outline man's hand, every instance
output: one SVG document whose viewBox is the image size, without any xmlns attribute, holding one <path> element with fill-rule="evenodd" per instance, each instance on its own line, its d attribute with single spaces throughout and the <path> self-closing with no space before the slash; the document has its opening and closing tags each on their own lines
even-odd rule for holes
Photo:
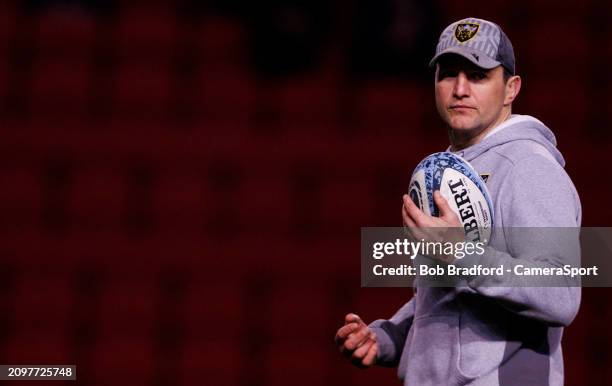
<svg viewBox="0 0 612 386">
<path fill-rule="evenodd" d="M 444 243 L 449 242 L 453 243 L 465 241 L 465 235 L 462 224 L 456 214 L 450 207 L 446 200 L 439 191 L 434 191 L 434 201 L 439 210 L 439 217 L 428 216 L 421 210 L 417 207 L 409 196 L 405 194 L 403 198 L 402 216 L 404 225 L 414 240 L 421 240 Z M 430 256 L 450 263 L 454 261 L 454 256 Z"/>
<path fill-rule="evenodd" d="M 378 350 L 378 345 L 376 341 L 376 336 L 372 330 L 356 315 L 351 313 L 346 315 L 345 320 L 345 325 L 338 330 L 335 337 L 335 341 L 341 352 L 355 365 L 361 368 L 366 368 L 371 366 L 375 363 Z"/>
<path fill-rule="evenodd" d="M 410 197 L 404 193 L 403 200 L 402 214 L 405 226 L 412 228 L 455 227 L 463 227 L 457 215 L 453 211 L 446 200 L 439 191 L 435 191 L 433 195 L 435 204 L 438 206 L 440 215 L 439 217 L 428 216 L 416 206 Z"/>
</svg>

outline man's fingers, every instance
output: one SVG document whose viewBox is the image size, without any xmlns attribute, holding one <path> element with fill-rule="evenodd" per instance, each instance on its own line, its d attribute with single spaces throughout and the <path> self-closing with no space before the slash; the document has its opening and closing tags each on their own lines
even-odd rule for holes
<svg viewBox="0 0 612 386">
<path fill-rule="evenodd" d="M 402 208 L 402 217 L 404 225 L 410 228 L 414 228 L 417 226 L 416 225 L 412 218 L 411 218 L 405 205 L 403 205 Z"/>
<path fill-rule="evenodd" d="M 359 367 L 366 367 L 371 365 L 375 360 L 374 356 L 376 355 L 377 349 L 376 336 L 372 330 L 362 321 L 358 315 L 350 313 L 345 316 L 345 325 L 338 329 L 335 337 L 335 341 L 343 355 L 351 360 L 351 362 Z M 367 362 L 362 361 L 367 359 Z"/>
<path fill-rule="evenodd" d="M 424 221 L 426 221 L 427 217 L 414 203 L 410 197 L 406 194 L 404 194 L 403 197 L 404 206 L 407 214 L 413 221 L 417 226 L 423 226 Z"/>
<path fill-rule="evenodd" d="M 422 240 L 423 239 L 427 239 L 427 235 L 426 232 L 423 232 L 426 228 L 419 227 L 413 220 L 408 213 L 406 206 L 404 205 L 402 208 L 402 216 L 406 231 L 409 233 L 410 238 L 414 241 Z"/>
<path fill-rule="evenodd" d="M 336 335 L 336 341 L 343 340 L 347 338 L 348 336 L 359 328 L 359 325 L 356 323 L 351 323 L 345 325 L 339 329 Z"/>
<path fill-rule="evenodd" d="M 374 365 L 376 358 L 378 350 L 378 345 L 375 341 L 375 343 L 371 345 L 365 357 L 362 361 L 362 365 L 368 367 Z"/>
<path fill-rule="evenodd" d="M 367 341 L 353 352 L 352 357 L 354 359 L 358 359 L 360 360 L 364 358 L 369 351 L 371 347 L 376 342 L 372 339 L 368 339 Z"/>
<path fill-rule="evenodd" d="M 403 213 L 405 230 L 406 230 L 411 241 L 417 241 L 421 239 L 422 237 L 422 231 L 421 233 L 422 228 L 419 228 L 413 221 L 410 217 Z"/>
<path fill-rule="evenodd" d="M 344 345 L 345 348 L 352 351 L 358 348 L 365 343 L 370 336 L 370 328 L 363 328 L 354 333 L 350 334 Z"/>
<path fill-rule="evenodd" d="M 357 315 L 353 313 L 350 313 L 345 316 L 345 324 L 356 323 L 365 325 L 365 324 L 358 315 Z"/>
<path fill-rule="evenodd" d="M 414 236 L 416 241 L 425 240 L 430 240 L 430 236 L 429 235 L 425 230 L 424 228 L 413 228 L 412 232 Z"/>
<path fill-rule="evenodd" d="M 353 351 L 360 347 L 367 339 L 370 330 L 357 314 L 350 313 L 345 316 L 345 325 L 338 329 L 335 338 L 335 342 L 339 347 L 341 352 L 342 352 L 346 355 L 351 355 Z"/>
</svg>

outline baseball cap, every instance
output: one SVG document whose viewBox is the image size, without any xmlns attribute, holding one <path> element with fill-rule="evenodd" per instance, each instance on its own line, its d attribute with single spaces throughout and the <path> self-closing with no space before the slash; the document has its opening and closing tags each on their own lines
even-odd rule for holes
<svg viewBox="0 0 612 386">
<path fill-rule="evenodd" d="M 509 39 L 499 25 L 483 19 L 473 18 L 466 18 L 451 24 L 442 31 L 436 49 L 436 53 L 430 62 L 430 66 L 434 66 L 441 56 L 450 53 L 460 55 L 469 60 L 477 66 L 486 69 L 491 69 L 501 65 L 512 74 L 515 75 L 515 60 L 513 48 Z"/>
</svg>

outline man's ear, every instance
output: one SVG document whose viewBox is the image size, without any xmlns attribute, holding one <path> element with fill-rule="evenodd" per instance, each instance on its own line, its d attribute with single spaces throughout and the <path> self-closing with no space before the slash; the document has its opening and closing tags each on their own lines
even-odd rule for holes
<svg viewBox="0 0 612 386">
<path fill-rule="evenodd" d="M 506 83 L 505 88 L 505 94 L 504 105 L 510 105 L 515 99 L 518 95 L 520 91 L 522 82 L 520 76 L 516 75 L 510 77 Z"/>
</svg>

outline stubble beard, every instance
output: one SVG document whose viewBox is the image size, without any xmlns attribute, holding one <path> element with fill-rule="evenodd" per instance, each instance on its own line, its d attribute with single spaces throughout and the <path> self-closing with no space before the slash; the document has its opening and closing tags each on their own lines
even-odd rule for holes
<svg viewBox="0 0 612 386">
<path fill-rule="evenodd" d="M 453 150 L 460 150 L 475 143 L 473 143 L 480 135 L 484 129 L 482 125 L 478 125 L 472 122 L 472 126 L 468 127 L 461 125 L 454 127 L 453 128 L 451 116 L 447 123 L 449 141 Z"/>
</svg>

